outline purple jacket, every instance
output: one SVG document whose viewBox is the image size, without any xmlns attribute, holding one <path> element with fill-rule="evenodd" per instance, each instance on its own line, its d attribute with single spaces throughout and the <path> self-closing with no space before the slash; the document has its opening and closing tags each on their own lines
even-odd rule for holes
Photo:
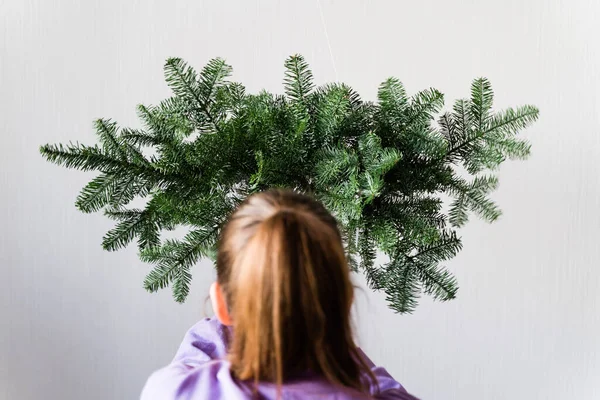
<svg viewBox="0 0 600 400">
<path fill-rule="evenodd" d="M 200 321 L 188 331 L 171 364 L 153 373 L 148 380 L 141 395 L 141 400 L 181 400 L 220 399 L 235 400 L 252 398 L 252 385 L 239 381 L 232 377 L 226 355 L 227 327 L 220 324 L 216 318 L 207 318 Z M 321 399 L 338 400 L 365 399 L 370 398 L 355 390 L 334 385 L 319 377 L 306 377 L 293 381 L 285 382 L 282 387 L 281 400 Z M 378 381 L 380 391 L 377 395 L 372 387 L 372 398 L 381 399 L 416 400 L 381 367 L 377 367 L 365 357 Z M 271 400 L 277 399 L 277 386 L 272 383 L 259 383 L 258 394 L 260 399 Z"/>
</svg>

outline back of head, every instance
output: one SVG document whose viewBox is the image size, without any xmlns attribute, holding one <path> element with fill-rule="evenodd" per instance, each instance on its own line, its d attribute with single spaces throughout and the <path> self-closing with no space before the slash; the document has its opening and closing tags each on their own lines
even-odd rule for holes
<svg viewBox="0 0 600 400">
<path fill-rule="evenodd" d="M 368 384 L 361 380 L 361 370 L 371 377 L 353 341 L 350 317 L 353 294 L 353 288 L 340 234 L 335 220 L 320 203 L 307 196 L 288 191 L 268 191 L 250 196 L 231 217 L 222 232 L 217 261 L 218 280 L 225 294 L 234 330 L 230 351 L 232 371 L 239 379 L 281 383 L 297 375 L 309 372 L 319 374 L 331 382 L 362 390 Z"/>
</svg>

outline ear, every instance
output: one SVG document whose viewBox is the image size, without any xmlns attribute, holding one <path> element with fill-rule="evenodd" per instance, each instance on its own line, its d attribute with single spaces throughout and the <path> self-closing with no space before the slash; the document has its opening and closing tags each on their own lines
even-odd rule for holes
<svg viewBox="0 0 600 400">
<path fill-rule="evenodd" d="M 210 296 L 213 310 L 216 316 L 220 322 L 224 325 L 231 325 L 232 323 L 223 291 L 221 286 L 218 282 L 214 282 L 210 288 Z"/>
</svg>

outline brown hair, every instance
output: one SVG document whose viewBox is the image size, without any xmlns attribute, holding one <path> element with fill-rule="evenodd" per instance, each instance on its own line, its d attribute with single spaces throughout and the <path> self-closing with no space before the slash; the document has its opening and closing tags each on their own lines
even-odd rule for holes
<svg viewBox="0 0 600 400">
<path fill-rule="evenodd" d="M 289 191 L 275 190 L 252 195 L 232 215 L 222 231 L 217 259 L 217 276 L 225 296 L 233 323 L 233 336 L 229 354 L 233 374 L 241 380 L 268 381 L 279 385 L 298 374 L 316 373 L 331 382 L 367 392 L 370 384 L 375 384 L 375 379 L 354 342 L 350 317 L 353 298 L 353 287 L 340 233 L 335 219 L 320 203 L 308 196 Z"/>
</svg>

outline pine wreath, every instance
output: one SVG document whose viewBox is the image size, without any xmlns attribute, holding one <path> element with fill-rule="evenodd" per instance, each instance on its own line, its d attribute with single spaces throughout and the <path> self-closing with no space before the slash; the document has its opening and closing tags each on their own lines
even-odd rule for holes
<svg viewBox="0 0 600 400">
<path fill-rule="evenodd" d="M 144 287 L 151 292 L 171 285 L 176 302 L 184 302 L 189 291 L 192 266 L 202 258 L 213 258 L 221 226 L 234 208 L 249 194 L 275 187 L 289 188 L 316 196 L 337 218 L 343 233 L 350 267 L 365 274 L 371 289 L 385 291 L 390 308 L 401 313 L 413 311 L 422 292 L 443 301 L 455 298 L 458 289 L 455 277 L 440 264 L 456 255 L 462 245 L 456 230 L 466 223 L 470 213 L 490 222 L 499 218 L 500 210 L 488 196 L 499 184 L 493 173 L 505 159 L 524 159 L 529 155 L 530 145 L 515 135 L 538 118 L 538 110 L 530 105 L 492 112 L 493 93 L 489 81 L 483 78 L 472 81 L 470 98 L 456 101 L 451 111 L 439 114 L 444 104 L 443 93 L 429 88 L 409 97 L 400 81 L 391 77 L 380 85 L 376 102 L 364 101 L 350 86 L 336 83 L 315 87 L 309 65 L 298 54 L 285 60 L 284 96 L 270 93 L 247 94 L 243 85 L 230 81 L 231 68 L 223 59 L 213 59 L 198 73 L 179 58 L 167 59 L 164 69 L 166 80 L 174 95 L 155 106 L 138 106 L 142 129 L 121 128 L 108 118 L 94 122 L 99 144 L 43 145 L 40 150 L 45 159 L 68 168 L 99 171 L 99 175 L 82 189 L 75 203 L 78 209 L 87 213 L 101 211 L 117 223 L 103 238 L 102 247 L 113 252 L 137 240 L 141 260 L 155 265 L 144 281 Z M 161 232 L 184 226 L 190 230 L 182 240 L 161 239 Z M 144 208 L 127 208 L 133 199 L 139 197 L 147 199 Z M 386 255 L 386 262 L 376 263 L 377 250 Z M 443 199 L 451 198 L 447 213 L 443 212 Z"/>
</svg>

